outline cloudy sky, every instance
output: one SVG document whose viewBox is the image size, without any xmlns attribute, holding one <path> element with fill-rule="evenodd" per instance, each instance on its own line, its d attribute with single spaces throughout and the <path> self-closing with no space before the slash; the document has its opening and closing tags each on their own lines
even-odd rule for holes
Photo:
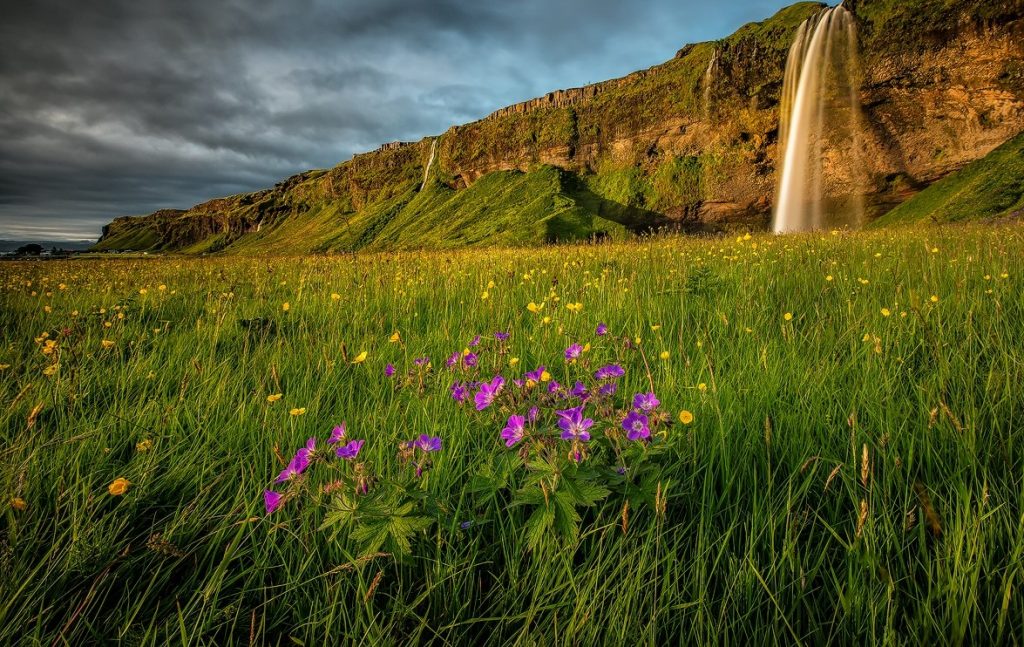
<svg viewBox="0 0 1024 647">
<path fill-rule="evenodd" d="M 33 0 L 5 5 L 0 34 L 0 238 L 53 240 L 97 237 L 101 226 L 116 216 L 148 213 L 162 207 L 185 208 L 209 198 L 263 188 L 298 171 L 331 166 L 389 140 L 414 140 L 481 117 L 502 106 L 554 90 L 612 78 L 668 60 L 685 43 L 722 38 L 747 21 L 764 19 L 789 2 L 782 0 L 654 0 L 633 2 L 602 0 L 118 0 Z"/>
</svg>

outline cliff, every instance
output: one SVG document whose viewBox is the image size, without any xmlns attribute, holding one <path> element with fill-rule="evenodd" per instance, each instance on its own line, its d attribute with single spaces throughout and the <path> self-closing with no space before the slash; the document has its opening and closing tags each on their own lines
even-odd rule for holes
<svg viewBox="0 0 1024 647">
<path fill-rule="evenodd" d="M 298 252 L 536 242 L 593 236 L 620 235 L 666 225 L 693 230 L 767 226 L 775 188 L 780 91 L 788 48 L 800 22 L 822 9 L 820 4 L 807 2 L 790 6 L 764 22 L 747 25 L 725 40 L 685 46 L 668 62 L 615 80 L 551 93 L 497 111 L 480 120 L 418 142 L 394 142 L 327 170 L 305 172 L 264 191 L 212 200 L 185 211 L 163 210 L 145 217 L 117 219 L 105 228 L 98 249 L 143 249 L 191 252 Z M 878 216 L 935 181 L 980 158 L 1024 129 L 1024 0 L 846 0 L 857 19 L 863 71 L 860 95 L 865 120 L 863 151 L 868 168 L 868 184 L 854 189 L 865 194 L 872 217 Z M 829 188 L 837 194 L 852 190 L 845 178 L 829 177 Z M 420 188 L 433 146 L 437 152 L 426 185 Z"/>
</svg>

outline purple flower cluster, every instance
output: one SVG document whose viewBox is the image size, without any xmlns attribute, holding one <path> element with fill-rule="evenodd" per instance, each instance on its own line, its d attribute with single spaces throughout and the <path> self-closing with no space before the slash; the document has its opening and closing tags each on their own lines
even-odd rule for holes
<svg viewBox="0 0 1024 647">
<path fill-rule="evenodd" d="M 305 445 L 298 450 L 286 466 L 275 479 L 275 483 L 279 484 L 289 482 L 297 479 L 307 470 L 314 460 L 322 458 L 324 454 L 316 449 L 317 438 L 313 437 L 308 439 Z M 344 443 L 346 436 L 346 424 L 342 423 L 332 429 L 326 444 L 335 446 L 335 453 L 337 457 L 349 461 L 356 459 L 365 441 L 361 439 Z M 264 501 L 267 514 L 272 513 L 283 504 L 285 498 L 284 494 L 269 489 L 264 492 Z"/>
</svg>

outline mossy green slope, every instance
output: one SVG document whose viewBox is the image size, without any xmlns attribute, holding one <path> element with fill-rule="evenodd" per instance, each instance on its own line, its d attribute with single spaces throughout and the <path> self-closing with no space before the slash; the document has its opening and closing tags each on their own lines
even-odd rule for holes
<svg viewBox="0 0 1024 647">
<path fill-rule="evenodd" d="M 973 219 L 991 219 L 1024 215 L 1024 132 L 976 162 L 937 182 L 872 223 L 874 227 L 909 224 L 926 221 L 945 223 Z"/>
</svg>

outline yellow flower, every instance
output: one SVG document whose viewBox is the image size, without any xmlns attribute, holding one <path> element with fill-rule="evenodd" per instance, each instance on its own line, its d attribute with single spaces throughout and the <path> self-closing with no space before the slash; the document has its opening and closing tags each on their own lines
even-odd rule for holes
<svg viewBox="0 0 1024 647">
<path fill-rule="evenodd" d="M 576 312 L 577 313 L 581 311 L 583 307 L 583 303 L 572 303 L 566 304 L 566 308 L 572 312 Z"/>
<path fill-rule="evenodd" d="M 5 370 L 9 368 L 10 368 L 11 365 L 9 364 L 0 364 L 0 370 Z"/>
<path fill-rule="evenodd" d="M 694 418 L 693 414 L 689 411 L 684 409 L 679 414 L 679 419 L 682 424 L 687 425 L 691 424 Z"/>
<path fill-rule="evenodd" d="M 1004 272 L 999 276 L 1003 279 L 1005 279 L 1009 278 L 1009 274 L 1007 272 Z"/>
<path fill-rule="evenodd" d="M 367 351 L 362 351 L 352 360 L 351 364 L 361 364 L 367 359 L 368 353 Z"/>
<path fill-rule="evenodd" d="M 651 325 L 651 330 L 655 332 L 661 329 L 663 325 L 659 324 L 654 324 L 656 325 Z"/>
<path fill-rule="evenodd" d="M 939 301 L 939 297 L 937 295 L 933 295 L 929 298 L 932 303 L 936 303 Z"/>
<path fill-rule="evenodd" d="M 551 317 L 549 316 L 545 316 L 544 318 L 543 316 L 542 323 L 545 324 L 550 324 L 551 322 Z"/>
<path fill-rule="evenodd" d="M 791 312 L 786 312 L 783 317 L 785 321 L 790 321 L 794 318 Z"/>
<path fill-rule="evenodd" d="M 282 311 L 287 312 L 290 310 L 290 303 L 286 302 L 282 304 Z"/>
<path fill-rule="evenodd" d="M 109 349 L 115 346 L 116 345 L 114 341 L 104 339 L 101 343 L 103 348 L 105 349 Z"/>
<path fill-rule="evenodd" d="M 330 298 L 334 301 L 338 301 L 341 299 L 341 295 L 337 293 L 332 293 Z"/>
<path fill-rule="evenodd" d="M 831 275 L 827 275 L 825 278 L 825 280 L 829 282 L 833 281 L 833 276 Z"/>
<path fill-rule="evenodd" d="M 487 285 L 487 289 L 493 289 L 495 288 L 495 284 L 493 280 L 490 280 Z"/>
<path fill-rule="evenodd" d="M 268 395 L 266 399 L 268 403 L 273 403 L 279 401 L 283 397 L 283 393 L 272 394 Z"/>
<path fill-rule="evenodd" d="M 141 441 L 136 444 L 136 451 L 143 453 L 148 452 L 152 448 L 153 444 L 152 440 L 147 438 Z"/>
<path fill-rule="evenodd" d="M 582 350 L 583 353 L 589 353 L 592 348 L 591 343 L 587 342 L 584 346 Z"/>
<path fill-rule="evenodd" d="M 59 364 L 52 364 L 43 370 L 43 374 L 47 376 L 51 376 L 55 374 L 58 370 Z"/>
<path fill-rule="evenodd" d="M 707 384 L 702 382 L 697 385 L 698 390 L 703 393 L 707 391 Z"/>
<path fill-rule="evenodd" d="M 663 360 L 667 360 L 671 357 L 669 351 L 665 350 L 660 353 L 660 359 Z"/>
<path fill-rule="evenodd" d="M 887 308 L 883 307 L 882 309 L 881 307 L 881 314 L 885 317 L 889 317 L 891 313 L 891 311 Z"/>
<path fill-rule="evenodd" d="M 389 338 L 389 342 L 393 343 L 397 343 L 401 341 L 401 337 L 399 331 L 398 332 L 397 330 L 393 332 Z"/>
<path fill-rule="evenodd" d="M 541 382 L 547 382 L 551 380 L 551 375 L 547 370 L 543 370 L 541 376 Z"/>
<path fill-rule="evenodd" d="M 520 361 L 518 357 L 513 357 L 509 359 L 509 366 L 514 366 L 518 365 Z M 1 365 L 0 368 L 4 368 Z"/>
<path fill-rule="evenodd" d="M 27 503 L 20 497 L 14 497 L 10 499 L 10 506 L 14 509 L 18 511 L 24 511 L 27 507 Z"/>
<path fill-rule="evenodd" d="M 532 313 L 538 313 L 542 309 L 544 304 L 543 302 L 539 305 L 532 301 L 527 305 L 527 309 Z"/>
<path fill-rule="evenodd" d="M 481 295 L 481 300 L 486 300 L 489 298 L 489 294 L 487 291 L 483 291 Z"/>
<path fill-rule="evenodd" d="M 294 408 L 290 410 L 290 415 L 294 417 L 300 416 L 306 414 L 306 408 L 303 407 L 299 408 Z"/>
<path fill-rule="evenodd" d="M 167 289 L 166 285 L 162 284 L 158 286 L 158 290 L 162 292 L 167 290 L 165 289 Z"/>
<path fill-rule="evenodd" d="M 108 487 L 108 491 L 111 496 L 121 496 L 126 492 L 130 484 L 128 480 L 122 477 L 117 477 Z"/>
</svg>

